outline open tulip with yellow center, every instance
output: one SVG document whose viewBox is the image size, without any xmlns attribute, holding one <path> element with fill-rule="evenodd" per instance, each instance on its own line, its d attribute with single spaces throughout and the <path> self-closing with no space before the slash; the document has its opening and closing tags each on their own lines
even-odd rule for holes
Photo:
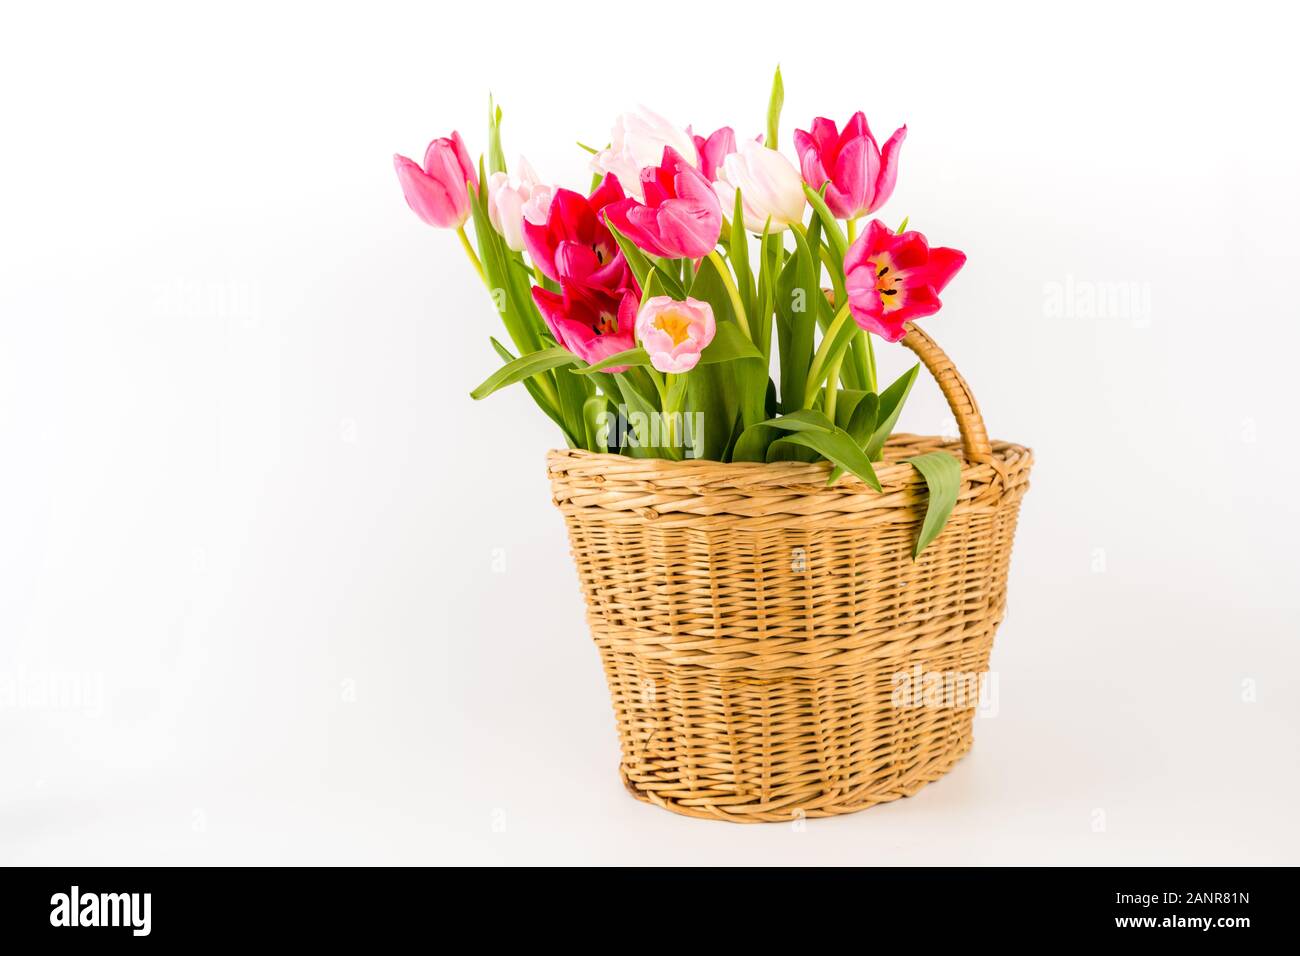
<svg viewBox="0 0 1300 956">
<path fill-rule="evenodd" d="M 636 335 L 649 355 L 652 366 L 658 371 L 671 374 L 688 372 L 698 364 L 702 350 L 708 346 L 716 334 L 716 324 L 712 308 L 709 303 L 691 298 L 679 301 L 667 296 L 655 296 L 646 300 L 641 306 L 636 319 Z"/>
</svg>

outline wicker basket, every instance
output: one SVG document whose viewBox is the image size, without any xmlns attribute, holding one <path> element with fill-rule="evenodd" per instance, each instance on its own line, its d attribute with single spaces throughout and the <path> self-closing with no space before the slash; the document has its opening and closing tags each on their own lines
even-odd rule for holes
<svg viewBox="0 0 1300 956">
<path fill-rule="evenodd" d="M 983 674 L 1002 613 L 1013 533 L 1033 457 L 1023 446 L 989 442 L 976 402 L 945 354 L 915 327 L 903 341 L 916 352 L 942 389 L 960 427 L 961 443 L 901 434 L 890 440 L 878 472 L 883 494 L 848 476 L 827 488 L 828 464 L 644 460 L 575 450 L 550 452 L 549 469 L 556 504 L 564 515 L 588 609 L 589 624 L 608 679 L 622 748 L 621 776 L 634 796 L 689 816 L 744 822 L 768 822 L 847 813 L 914 793 L 949 770 L 971 746 L 974 702 L 897 697 L 901 675 Z M 924 482 L 904 458 L 941 448 L 963 457 L 961 491 L 948 524 L 916 561 L 911 554 L 927 499 Z"/>
</svg>

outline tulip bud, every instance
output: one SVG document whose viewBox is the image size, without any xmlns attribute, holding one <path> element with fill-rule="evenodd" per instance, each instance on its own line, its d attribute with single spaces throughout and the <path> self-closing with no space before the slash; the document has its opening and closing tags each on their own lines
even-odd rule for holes
<svg viewBox="0 0 1300 956">
<path fill-rule="evenodd" d="M 775 233 L 801 222 L 806 200 L 800 175 L 791 162 L 778 152 L 754 142 L 745 142 L 738 151 L 725 156 L 715 187 L 724 211 L 734 209 L 736 189 L 740 189 L 745 228 L 754 233 L 761 233 L 770 217 L 770 232 Z"/>
<path fill-rule="evenodd" d="M 804 180 L 814 191 L 826 184 L 825 201 L 832 214 L 841 219 L 853 219 L 873 213 L 883 205 L 892 194 L 897 177 L 899 153 L 907 132 L 906 126 L 898 128 L 881 149 L 870 132 L 864 113 L 856 112 L 841 134 L 834 122 L 823 117 L 814 119 L 811 131 L 796 130 L 794 137 Z"/>
<path fill-rule="evenodd" d="M 478 180 L 460 134 L 453 131 L 451 137 L 435 139 L 428 145 L 423 168 L 408 158 L 396 154 L 394 161 L 399 182 L 409 206 L 425 223 L 441 228 L 460 228 L 471 214 L 467 183 L 478 189 Z"/>
<path fill-rule="evenodd" d="M 511 175 L 501 172 L 493 173 L 488 180 L 488 211 L 491 224 L 503 237 L 511 251 L 521 251 L 524 247 L 522 227 L 526 206 L 531 199 L 533 192 L 539 188 L 536 175 L 525 159 L 520 157 L 516 173 Z"/>
</svg>

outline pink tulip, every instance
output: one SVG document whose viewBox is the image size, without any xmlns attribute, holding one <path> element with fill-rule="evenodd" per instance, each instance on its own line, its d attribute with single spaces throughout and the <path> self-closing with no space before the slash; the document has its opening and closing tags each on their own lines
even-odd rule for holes
<svg viewBox="0 0 1300 956">
<path fill-rule="evenodd" d="M 718 180 L 718 172 L 726 155 L 737 151 L 735 133 L 731 127 L 721 127 L 706 138 L 698 135 L 693 135 L 697 153 L 699 169 L 710 182 Z"/>
<path fill-rule="evenodd" d="M 450 138 L 439 138 L 432 141 L 426 150 L 424 168 L 402 155 L 395 155 L 394 161 L 398 178 L 409 206 L 425 223 L 442 228 L 460 228 L 471 214 L 467 183 L 478 190 L 478 180 L 460 134 L 454 130 Z"/>
<path fill-rule="evenodd" d="M 858 326 L 895 343 L 907 333 L 903 324 L 912 319 L 934 314 L 941 308 L 940 293 L 966 261 L 965 253 L 946 247 L 930 248 L 923 234 L 913 231 L 897 234 L 879 220 L 873 220 L 848 250 L 845 259 L 846 286 L 851 313 Z"/>
<path fill-rule="evenodd" d="M 906 126 L 900 127 L 880 149 L 868 127 L 865 115 L 860 111 L 855 113 L 841 134 L 833 121 L 819 116 L 813 121 L 811 133 L 796 129 L 794 139 L 804 181 L 816 191 L 829 180 L 825 196 L 826 205 L 838 219 L 852 219 L 875 212 L 887 201 L 894 189 L 897 176 L 898 155 L 907 132 Z"/>
<path fill-rule="evenodd" d="M 644 168 L 640 173 L 644 204 L 631 198 L 611 203 L 603 209 L 603 219 L 642 249 L 658 257 L 699 259 L 711 252 L 718 243 L 722 221 L 722 210 L 710 181 L 670 146 L 665 146 L 661 166 Z"/>
<path fill-rule="evenodd" d="M 706 302 L 690 298 L 678 301 L 666 296 L 655 296 L 643 303 L 636 317 L 636 335 L 648 353 L 653 367 L 662 373 L 685 373 L 694 368 L 700 360 L 702 350 L 708 346 L 716 334 L 715 318 L 711 306 Z"/>
</svg>

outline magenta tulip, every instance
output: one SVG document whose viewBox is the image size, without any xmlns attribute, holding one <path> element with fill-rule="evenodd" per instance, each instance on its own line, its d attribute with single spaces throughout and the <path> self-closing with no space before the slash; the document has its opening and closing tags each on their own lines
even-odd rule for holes
<svg viewBox="0 0 1300 956">
<path fill-rule="evenodd" d="M 731 127 L 721 127 L 706 138 L 698 135 L 693 136 L 698 158 L 698 165 L 701 172 L 711 183 L 718 179 L 718 172 L 726 155 L 737 151 L 735 132 Z"/>
<path fill-rule="evenodd" d="M 538 286 L 532 288 L 533 298 L 547 325 L 559 344 L 589 363 L 593 364 L 620 352 L 633 348 L 635 344 L 634 332 L 639 295 L 629 269 L 619 273 L 607 271 L 601 276 L 588 271 L 590 263 L 575 242 L 565 242 L 557 253 L 560 293 Z M 624 371 L 626 366 L 610 367 L 610 373 Z"/>
<path fill-rule="evenodd" d="M 454 130 L 451 137 L 434 139 L 426 150 L 424 167 L 401 155 L 395 155 L 394 162 L 399 182 L 409 206 L 425 223 L 440 228 L 458 228 L 464 225 L 471 211 L 467 183 L 477 190 L 478 182 L 473 166 L 460 134 Z"/>
<path fill-rule="evenodd" d="M 955 249 L 929 246 L 924 234 L 913 231 L 897 234 L 879 220 L 873 220 L 848 250 L 845 259 L 846 288 L 852 317 L 859 326 L 895 343 L 906 334 L 905 323 L 909 320 L 933 314 L 941 308 L 940 293 L 966 261 L 965 254 Z"/>
<path fill-rule="evenodd" d="M 560 251 L 570 249 L 568 264 L 575 276 L 592 276 L 596 284 L 613 287 L 630 271 L 625 259 L 601 217 L 601 212 L 608 204 L 623 200 L 625 195 L 617 177 L 609 174 L 589 197 L 567 189 L 555 189 L 544 223 L 537 223 L 534 217 L 525 214 L 522 226 L 524 246 L 533 262 L 547 278 L 561 281 Z"/>
<path fill-rule="evenodd" d="M 644 203 L 629 198 L 612 203 L 604 208 L 603 219 L 640 248 L 658 257 L 700 259 L 717 246 L 722 223 L 722 212 L 717 196 L 709 180 L 670 146 L 665 146 L 661 166 L 644 168 L 640 173 Z"/>
<path fill-rule="evenodd" d="M 814 120 L 811 133 L 797 129 L 793 135 L 804 181 L 815 190 L 828 183 L 825 195 L 826 204 L 838 219 L 852 219 L 875 212 L 888 200 L 895 187 L 899 151 L 906 136 L 907 126 L 900 127 L 880 149 L 868 127 L 865 115 L 860 111 L 855 113 L 841 134 L 833 121 L 820 117 Z"/>
</svg>

